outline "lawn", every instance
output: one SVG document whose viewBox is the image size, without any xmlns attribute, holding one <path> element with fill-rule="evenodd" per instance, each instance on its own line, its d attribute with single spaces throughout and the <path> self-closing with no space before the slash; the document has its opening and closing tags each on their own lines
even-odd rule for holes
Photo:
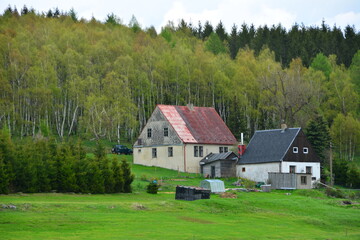
<svg viewBox="0 0 360 240">
<path fill-rule="evenodd" d="M 132 165 L 132 170 L 136 176 L 133 186 L 134 193 L 128 194 L 62 194 L 58 193 L 28 194 L 22 193 L 6 195 L 0 195 L 0 239 L 360 239 L 360 204 L 342 205 L 342 199 L 329 198 L 322 192 L 313 190 L 281 191 L 274 191 L 270 193 L 254 192 L 237 192 L 237 199 L 226 199 L 214 194 L 207 200 L 188 201 L 174 200 L 176 185 L 198 186 L 202 178 L 196 174 L 189 174 L 161 168 Z M 152 179 L 157 179 L 162 185 L 159 194 L 154 195 L 145 193 L 146 186 Z M 120 159 L 124 158 L 131 163 L 133 157 L 112 155 L 110 156 Z M 224 179 L 228 188 L 235 179 Z M 17 208 L 8 208 L 9 204 Z"/>
<path fill-rule="evenodd" d="M 1 239 L 360 239 L 360 209 L 358 205 L 346 206 L 340 204 L 341 200 L 324 197 L 317 198 L 302 196 L 301 192 L 294 192 L 289 196 L 282 192 L 263 193 L 259 192 L 238 193 L 238 199 L 223 199 L 216 195 L 212 195 L 210 200 L 186 201 L 174 200 L 174 193 L 161 193 L 154 195 L 143 193 L 100 195 L 60 194 L 56 193 L 40 194 L 14 194 L 0 197 L 0 233 Z M 7 209 L 2 206 L 13 204 L 17 209 Z"/>
</svg>

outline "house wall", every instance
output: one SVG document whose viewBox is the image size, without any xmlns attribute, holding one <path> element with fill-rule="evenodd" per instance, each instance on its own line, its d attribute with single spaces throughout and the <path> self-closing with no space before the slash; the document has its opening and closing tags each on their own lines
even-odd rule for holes
<svg viewBox="0 0 360 240">
<path fill-rule="evenodd" d="M 296 188 L 299 189 L 311 189 L 313 185 L 312 182 L 311 177 L 312 179 L 311 174 L 296 174 L 297 180 L 297 184 Z M 301 181 L 301 177 L 306 177 L 306 184 L 302 184 Z"/>
<path fill-rule="evenodd" d="M 231 145 L 217 145 L 195 144 L 181 144 L 177 145 L 158 145 L 140 146 L 134 145 L 134 163 L 147 166 L 157 166 L 161 167 L 180 171 L 185 172 L 196 173 L 200 173 L 200 167 L 199 163 L 201 159 L 211 152 L 218 153 L 220 146 L 224 147 L 228 147 L 230 151 Z M 194 146 L 203 146 L 203 155 L 196 157 L 194 155 Z M 168 157 L 168 147 L 173 147 L 173 157 Z M 152 148 L 157 148 L 157 158 L 152 158 Z"/>
<path fill-rule="evenodd" d="M 306 173 L 306 167 L 308 166 L 312 167 L 312 178 L 316 178 L 311 182 L 313 183 L 320 180 L 320 163 L 318 162 L 291 162 L 283 161 L 281 164 L 281 172 L 285 173 L 289 173 L 290 171 L 290 166 L 295 166 L 295 173 Z"/>
<path fill-rule="evenodd" d="M 211 167 L 214 166 L 215 166 L 215 176 L 213 176 L 218 178 L 221 177 L 221 166 L 220 161 L 214 161 L 214 162 L 207 164 L 203 166 L 203 176 L 206 177 L 211 176 Z"/>
<path fill-rule="evenodd" d="M 144 147 L 138 147 L 134 146 L 133 154 L 134 160 L 134 164 L 138 164 L 148 166 L 156 166 L 175 170 L 182 171 L 184 170 L 183 145 L 176 145 L 160 146 L 156 146 Z M 168 147 L 173 147 L 173 157 L 168 157 Z M 152 157 L 152 148 L 157 148 L 157 157 L 155 158 Z"/>
<path fill-rule="evenodd" d="M 241 164 L 236 166 L 237 171 L 236 169 L 237 175 L 239 177 L 245 178 L 258 182 L 265 182 L 266 184 L 268 177 L 268 172 L 279 172 L 280 168 L 280 163 L 278 162 L 274 162 L 272 163 L 251 164 Z M 243 168 L 245 168 L 245 172 L 242 171 Z"/>
</svg>

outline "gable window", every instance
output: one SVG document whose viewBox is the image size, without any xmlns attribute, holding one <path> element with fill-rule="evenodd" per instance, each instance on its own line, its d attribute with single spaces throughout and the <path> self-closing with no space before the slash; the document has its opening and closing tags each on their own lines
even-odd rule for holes
<svg viewBox="0 0 360 240">
<path fill-rule="evenodd" d="M 306 154 L 308 154 L 308 148 L 306 147 L 303 148 L 303 153 Z"/>
<path fill-rule="evenodd" d="M 173 157 L 173 147 L 168 147 L 168 157 Z"/>
<path fill-rule="evenodd" d="M 293 147 L 293 153 L 298 153 L 298 147 Z"/>
<path fill-rule="evenodd" d="M 293 166 L 293 165 L 289 167 L 289 172 L 291 173 L 295 173 L 296 171 L 296 166 Z"/>
<path fill-rule="evenodd" d="M 199 157 L 203 157 L 203 146 L 199 146 Z"/>
<path fill-rule="evenodd" d="M 301 176 L 301 185 L 306 185 L 307 183 L 307 177 L 305 176 Z"/>
<path fill-rule="evenodd" d="M 156 148 L 152 148 L 152 158 L 157 158 L 157 149 Z"/>
<path fill-rule="evenodd" d="M 199 151 L 198 146 L 194 146 L 194 157 L 198 157 L 199 155 Z"/>
<path fill-rule="evenodd" d="M 223 153 L 224 152 L 224 148 L 223 147 L 219 147 L 219 153 Z"/>
<path fill-rule="evenodd" d="M 308 174 L 312 174 L 312 167 L 310 166 L 306 166 L 306 173 Z"/>
<path fill-rule="evenodd" d="M 164 128 L 164 137 L 168 137 L 168 128 Z"/>
<path fill-rule="evenodd" d="M 152 130 L 153 129 L 149 128 L 147 130 L 147 137 L 150 138 L 152 137 Z"/>
</svg>

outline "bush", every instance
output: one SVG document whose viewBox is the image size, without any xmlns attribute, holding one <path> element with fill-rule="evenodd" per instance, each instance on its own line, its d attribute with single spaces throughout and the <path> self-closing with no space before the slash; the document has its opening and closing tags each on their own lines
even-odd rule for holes
<svg viewBox="0 0 360 240">
<path fill-rule="evenodd" d="M 339 189 L 327 188 L 326 191 L 326 195 L 330 197 L 341 198 L 346 198 L 346 196 L 343 191 L 342 191 Z"/>
<path fill-rule="evenodd" d="M 157 194 L 158 190 L 160 186 L 156 183 L 154 182 L 152 182 L 148 184 L 147 189 L 147 193 L 153 194 Z"/>
</svg>

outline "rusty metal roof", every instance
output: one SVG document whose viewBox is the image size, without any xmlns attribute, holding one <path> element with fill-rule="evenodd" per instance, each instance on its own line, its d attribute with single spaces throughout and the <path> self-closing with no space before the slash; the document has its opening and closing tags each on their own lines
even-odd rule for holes
<svg viewBox="0 0 360 240">
<path fill-rule="evenodd" d="M 177 133 L 181 140 L 185 143 L 213 144 L 228 145 L 232 145 L 237 143 L 236 139 L 214 108 L 208 107 L 194 107 L 190 108 L 186 106 L 160 105 L 156 105 L 158 107 Z"/>
</svg>

